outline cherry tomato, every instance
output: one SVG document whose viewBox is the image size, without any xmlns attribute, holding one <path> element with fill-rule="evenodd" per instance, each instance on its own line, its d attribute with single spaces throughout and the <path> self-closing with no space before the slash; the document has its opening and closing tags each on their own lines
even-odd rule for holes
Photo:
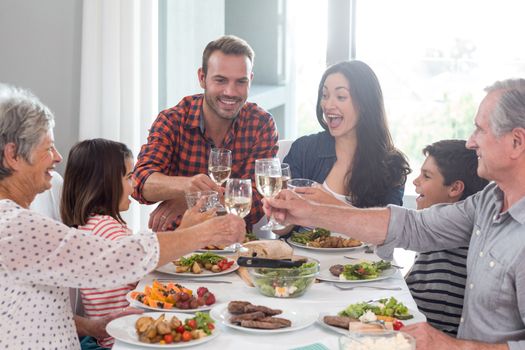
<svg viewBox="0 0 525 350">
<path fill-rule="evenodd" d="M 192 319 L 190 319 L 186 321 L 186 323 L 191 329 L 195 329 L 197 328 L 197 324 L 196 320 Z"/>
<path fill-rule="evenodd" d="M 184 326 L 182 325 L 178 327 L 177 326 L 176 331 L 178 333 L 183 333 L 185 330 Z"/>
<path fill-rule="evenodd" d="M 209 330 L 213 330 L 215 327 L 213 323 L 208 323 L 207 326 Z"/>
<path fill-rule="evenodd" d="M 174 336 L 171 334 L 165 334 L 163 337 L 164 341 L 168 344 L 172 343 L 174 339 Z"/>
<path fill-rule="evenodd" d="M 182 333 L 182 341 L 185 342 L 192 340 L 192 337 L 191 332 L 187 331 L 184 331 L 184 333 Z"/>
<path fill-rule="evenodd" d="M 393 329 L 396 330 L 400 330 L 403 326 L 404 328 L 404 324 L 400 321 L 396 319 L 396 320 L 393 321 Z"/>
</svg>

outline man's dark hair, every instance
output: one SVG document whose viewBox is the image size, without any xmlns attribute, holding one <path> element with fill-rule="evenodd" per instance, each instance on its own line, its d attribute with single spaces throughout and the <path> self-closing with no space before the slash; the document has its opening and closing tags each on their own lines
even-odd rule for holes
<svg viewBox="0 0 525 350">
<path fill-rule="evenodd" d="M 231 35 L 225 35 L 209 43 L 204 50 L 202 58 L 202 70 L 205 76 L 207 74 L 208 64 L 209 59 L 213 52 L 220 51 L 226 55 L 242 55 L 247 57 L 253 65 L 255 54 L 253 50 L 248 43 L 244 40 L 238 37 Z"/>
<path fill-rule="evenodd" d="M 449 186 L 455 181 L 459 180 L 463 182 L 465 187 L 460 201 L 475 193 L 483 189 L 488 183 L 488 181 L 478 176 L 477 171 L 478 163 L 476 151 L 465 148 L 466 141 L 462 140 L 442 140 L 429 145 L 423 149 L 424 156 L 432 156 L 440 172 L 444 178 L 444 185 Z"/>
</svg>

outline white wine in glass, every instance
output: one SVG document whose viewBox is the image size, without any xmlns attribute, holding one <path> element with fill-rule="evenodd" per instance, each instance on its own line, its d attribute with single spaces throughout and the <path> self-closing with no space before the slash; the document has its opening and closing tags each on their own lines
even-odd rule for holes
<svg viewBox="0 0 525 350">
<path fill-rule="evenodd" d="M 256 185 L 257 189 L 262 196 L 268 198 L 276 196 L 282 188 L 282 173 L 281 164 L 278 158 L 268 158 L 266 159 L 257 159 L 255 163 L 255 171 Z M 267 224 L 261 227 L 262 230 L 277 230 L 282 229 L 285 227 L 274 220 L 273 216 L 271 216 Z"/>
<path fill-rule="evenodd" d="M 291 173 L 290 169 L 289 164 L 285 163 L 281 163 L 281 173 L 282 173 L 281 177 L 282 181 L 282 185 L 281 188 L 283 189 L 287 189 L 288 187 L 288 182 L 291 178 Z"/>
<path fill-rule="evenodd" d="M 227 149 L 217 148 L 213 148 L 210 152 L 208 168 L 208 172 L 211 178 L 216 184 L 220 186 L 230 177 L 231 173 L 231 166 L 232 160 L 231 155 L 231 151 Z"/>
<path fill-rule="evenodd" d="M 224 192 L 225 204 L 226 210 L 230 213 L 238 216 L 242 218 L 248 215 L 251 209 L 252 199 L 252 184 L 251 179 L 228 179 L 226 183 L 225 194 Z"/>
<path fill-rule="evenodd" d="M 230 197 L 225 199 L 225 204 L 226 210 L 230 213 L 238 216 L 242 218 L 246 217 L 249 213 L 251 209 L 251 198 L 237 197 Z"/>
<path fill-rule="evenodd" d="M 278 194 L 282 187 L 282 176 L 256 175 L 256 181 L 257 181 L 256 185 L 259 192 L 265 197 L 270 198 Z"/>
</svg>

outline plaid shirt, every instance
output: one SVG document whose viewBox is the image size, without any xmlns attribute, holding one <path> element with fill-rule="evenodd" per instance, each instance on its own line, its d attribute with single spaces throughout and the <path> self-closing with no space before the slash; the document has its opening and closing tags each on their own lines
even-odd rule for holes
<svg viewBox="0 0 525 350">
<path fill-rule="evenodd" d="M 208 157 L 214 141 L 205 137 L 202 127 L 202 114 L 203 94 L 186 97 L 176 106 L 159 113 L 150 130 L 147 144 L 142 146 L 134 172 L 134 176 L 137 183 L 133 196 L 142 203 L 152 204 L 142 196 L 143 187 L 147 179 L 152 173 L 159 172 L 171 176 L 192 176 L 203 173 L 208 174 Z M 217 146 L 232 150 L 232 163 L 231 178 L 244 178 L 251 177 L 253 186 L 253 195 L 252 210 L 245 220 L 250 228 L 263 216 L 261 196 L 256 190 L 254 172 L 256 159 L 276 157 L 278 134 L 272 116 L 254 103 L 246 103 L 241 109 L 238 116 L 234 121 L 222 144 Z M 179 217 L 177 224 L 181 221 Z"/>
</svg>

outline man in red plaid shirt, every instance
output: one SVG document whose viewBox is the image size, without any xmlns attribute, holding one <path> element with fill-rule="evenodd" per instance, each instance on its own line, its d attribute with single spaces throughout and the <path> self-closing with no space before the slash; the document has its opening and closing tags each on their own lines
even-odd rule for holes
<svg viewBox="0 0 525 350">
<path fill-rule="evenodd" d="M 276 157 L 278 136 L 275 124 L 270 114 L 253 103 L 246 102 L 253 75 L 252 71 L 254 55 L 252 48 L 243 40 L 234 36 L 224 36 L 209 43 L 204 50 L 202 66 L 198 71 L 199 85 L 204 89 L 204 93 L 186 97 L 174 107 L 160 112 L 150 130 L 147 144 L 143 145 L 134 172 L 134 176 L 137 182 L 134 197 L 143 203 L 162 202 L 151 215 L 149 225 L 154 231 L 170 229 L 179 224 L 180 216 L 186 209 L 185 192 L 208 190 L 223 191 L 208 175 L 208 158 L 210 149 L 215 147 L 231 149 L 232 153 L 231 178 L 251 178 L 253 186 L 252 210 L 246 219 L 249 228 L 263 216 L 260 193 L 256 192 L 254 174 L 255 159 Z"/>
</svg>

